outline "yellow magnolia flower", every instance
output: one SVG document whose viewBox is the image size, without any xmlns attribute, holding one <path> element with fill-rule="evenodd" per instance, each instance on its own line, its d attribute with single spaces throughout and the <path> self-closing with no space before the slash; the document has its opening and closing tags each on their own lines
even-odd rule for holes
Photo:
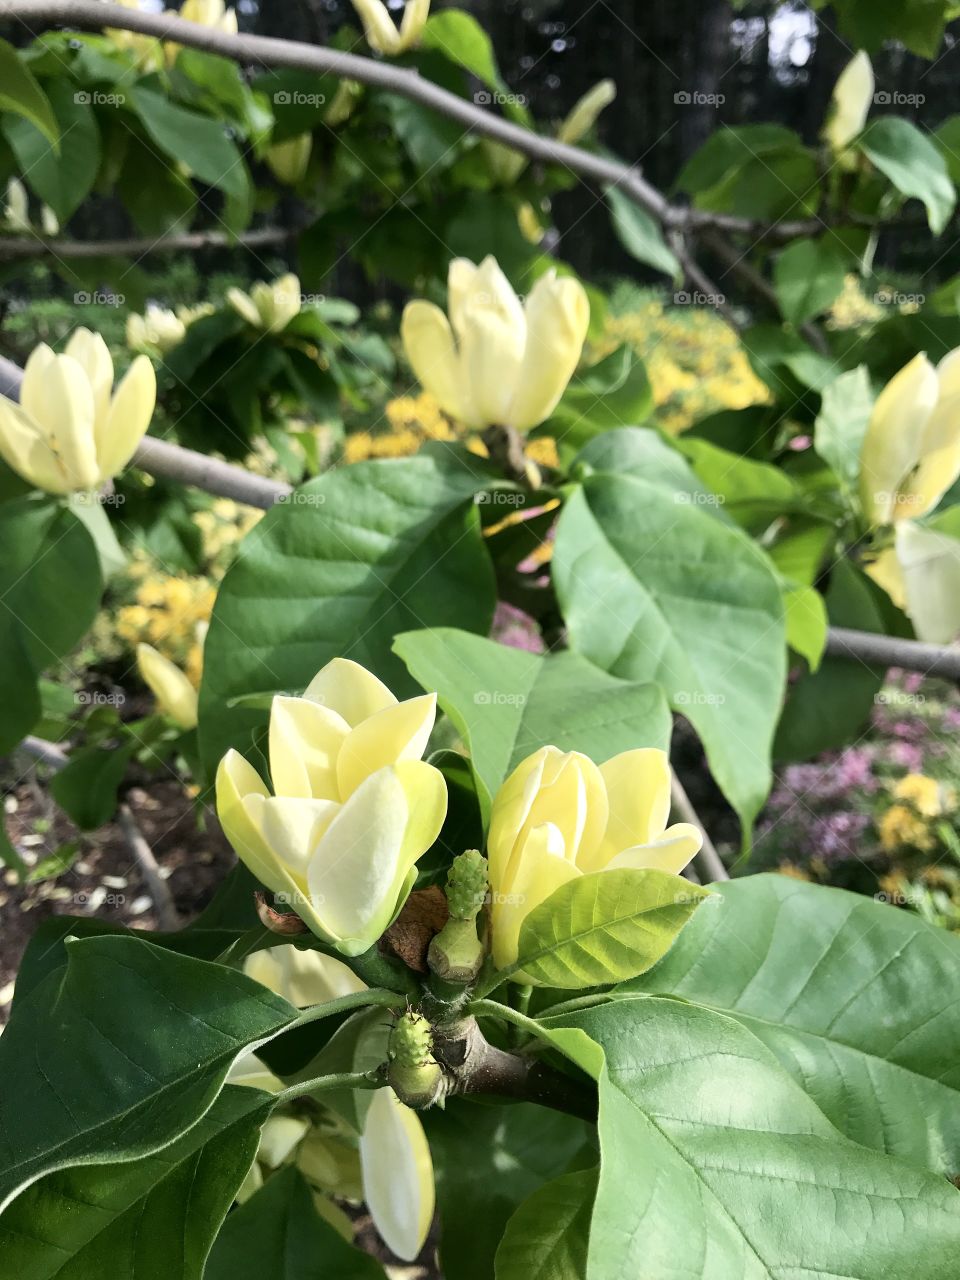
<svg viewBox="0 0 960 1280">
<path fill-rule="evenodd" d="M 307 170 L 312 150 L 313 142 L 312 134 L 306 133 L 272 145 L 266 155 L 266 162 L 278 181 L 293 187 L 302 180 Z"/>
<path fill-rule="evenodd" d="M 866 52 L 860 51 L 848 64 L 838 79 L 834 90 L 829 117 L 822 133 L 823 139 L 835 154 L 842 153 L 863 130 L 874 98 L 875 80 L 871 61 Z"/>
<path fill-rule="evenodd" d="M 162 63 L 163 59 L 161 43 L 157 38 L 117 28 L 106 28 L 105 34 L 117 48 L 132 53 L 139 68 L 145 71 L 157 69 Z M 121 7 L 136 11 L 147 12 L 139 0 L 115 0 Z"/>
<path fill-rule="evenodd" d="M 180 18 L 208 27 L 218 29 L 226 34 L 238 34 L 238 22 L 236 9 L 227 8 L 223 0 L 184 0 L 179 13 Z"/>
<path fill-rule="evenodd" d="M 365 1200 L 379 1232 L 391 1250 L 404 1261 L 411 1262 L 419 1255 L 432 1223 L 435 1205 L 434 1175 L 430 1150 L 422 1125 L 416 1113 L 401 1103 L 390 1087 L 375 1091 L 368 1110 L 360 1143 L 360 1156 Z"/>
<path fill-rule="evenodd" d="M 300 282 L 297 276 L 290 273 L 271 283 L 259 282 L 254 285 L 248 294 L 237 288 L 230 288 L 226 295 L 227 303 L 252 327 L 272 333 L 281 333 L 301 310 L 302 295 Z"/>
<path fill-rule="evenodd" d="M 239 752 L 231 751 L 222 759 L 217 776 L 217 805 L 222 826 L 238 855 L 265 885 L 293 906 L 310 929 L 349 956 L 368 950 L 396 917 L 416 879 L 416 862 L 436 840 L 446 813 L 446 788 L 442 773 L 421 760 L 436 716 L 436 696 L 431 694 L 400 703 L 376 677 L 354 662 L 336 658 L 319 672 L 301 698 L 278 696 L 273 699 L 269 731 L 269 755 L 273 794 Z"/>
<path fill-rule="evenodd" d="M 150 304 L 143 315 L 133 314 L 129 315 L 126 324 L 126 343 L 132 350 L 162 356 L 166 354 L 182 342 L 188 327 L 179 316 L 171 310 Z"/>
<path fill-rule="evenodd" d="M 894 545 L 882 551 L 874 561 L 866 566 L 868 573 L 888 594 L 896 605 L 907 613 L 920 640 L 935 644 L 950 644 L 960 635 L 960 541 L 935 529 L 925 528 L 909 520 L 897 523 Z"/>
<path fill-rule="evenodd" d="M 407 0 L 399 30 L 381 0 L 352 0 L 354 9 L 362 21 L 367 42 L 372 50 L 386 56 L 396 56 L 416 47 L 419 43 L 430 11 L 430 0 Z"/>
<path fill-rule="evenodd" d="M 557 135 L 558 141 L 574 146 L 593 128 L 601 113 L 616 99 L 617 91 L 615 82 L 611 79 L 604 79 L 596 85 L 576 103 L 572 110 L 560 126 Z"/>
<path fill-rule="evenodd" d="M 4 229 L 14 232 L 29 232 L 31 228 L 28 193 L 22 182 L 15 178 L 11 178 L 7 184 L 5 205 L 2 222 Z"/>
<path fill-rule="evenodd" d="M 657 869 L 678 874 L 698 852 L 703 840 L 698 828 L 684 823 L 666 828 L 670 810 L 670 771 L 667 753 L 650 747 L 621 753 L 599 767 L 584 755 L 546 746 L 520 764 L 503 785 L 494 800 L 488 842 L 489 869 L 492 898 L 493 959 L 499 969 L 516 962 L 521 925 L 527 916 L 565 883 L 587 874 L 622 868 Z"/>
<path fill-rule="evenodd" d="M 115 391 L 113 362 L 103 337 L 82 328 L 75 331 L 62 354 L 57 355 L 44 343 L 34 349 L 26 364 L 19 405 L 0 396 L 0 454 L 12 469 L 38 488 L 57 495 L 97 489 L 127 465 L 151 422 L 156 400 L 156 377 L 149 359 L 139 356 Z"/>
<path fill-rule="evenodd" d="M 366 990 L 366 984 L 341 961 L 313 950 L 302 950 L 292 944 L 285 944 L 258 951 L 244 961 L 243 972 L 296 1007 L 301 1008 L 329 1002 L 342 996 Z"/>
<path fill-rule="evenodd" d="M 587 294 L 577 279 L 559 277 L 552 270 L 540 278 L 523 305 L 492 255 L 478 267 L 465 258 L 452 261 L 449 274 L 449 319 L 437 305 L 416 300 L 405 308 L 401 332 L 408 359 L 423 387 L 434 395 L 445 412 L 472 428 L 501 423 L 525 431 L 551 416 L 579 362 L 589 323 L 590 309 Z"/>
<path fill-rule="evenodd" d="M 935 368 L 923 353 L 917 356 L 888 383 L 877 400 L 865 438 L 861 458 L 861 495 L 865 514 L 872 525 L 878 526 L 921 517 L 933 509 L 960 474 L 960 348 L 956 348 Z"/>
<path fill-rule="evenodd" d="M 159 710 L 186 731 L 195 728 L 198 721 L 198 693 L 187 677 L 177 666 L 150 645 L 141 642 L 137 647 L 137 663 L 142 678 L 154 694 Z"/>
</svg>

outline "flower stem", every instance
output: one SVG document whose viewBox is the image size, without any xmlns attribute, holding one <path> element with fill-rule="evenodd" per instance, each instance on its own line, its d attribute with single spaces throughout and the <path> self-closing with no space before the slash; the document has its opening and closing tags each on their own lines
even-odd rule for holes
<svg viewBox="0 0 960 1280">
<path fill-rule="evenodd" d="M 339 1089 L 374 1090 L 383 1086 L 383 1081 L 367 1073 L 340 1073 L 325 1076 L 292 1085 L 275 1095 L 275 1106 L 280 1106 L 304 1096 Z"/>
</svg>

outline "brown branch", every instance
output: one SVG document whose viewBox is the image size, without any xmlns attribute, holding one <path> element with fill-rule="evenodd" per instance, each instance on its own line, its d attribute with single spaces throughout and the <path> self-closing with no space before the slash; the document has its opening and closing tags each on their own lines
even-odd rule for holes
<svg viewBox="0 0 960 1280">
<path fill-rule="evenodd" d="M 729 880 L 729 874 L 675 771 L 671 768 L 671 799 L 673 812 L 685 822 L 696 827 L 702 834 L 703 842 L 702 847 L 695 860 L 695 864 L 708 883 Z"/>
<path fill-rule="evenodd" d="M 283 244 L 298 234 L 295 230 L 284 228 L 265 228 L 234 236 L 218 231 L 205 231 L 163 236 L 96 241 L 84 241 L 37 236 L 0 237 L 0 262 L 27 260 L 49 255 L 65 260 L 77 260 L 116 256 L 135 258 L 146 254 L 182 251 L 196 252 L 209 248 L 259 248 Z"/>
</svg>

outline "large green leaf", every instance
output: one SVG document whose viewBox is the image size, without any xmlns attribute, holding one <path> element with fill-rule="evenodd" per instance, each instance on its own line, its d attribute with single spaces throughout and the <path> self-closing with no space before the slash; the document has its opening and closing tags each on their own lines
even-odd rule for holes
<svg viewBox="0 0 960 1280">
<path fill-rule="evenodd" d="M 937 56 L 948 19 L 956 13 L 952 0 L 813 0 L 813 8 L 820 9 L 832 2 L 839 21 L 841 34 L 855 47 L 876 51 L 888 41 L 898 40 L 920 56 L 932 59 Z"/>
<path fill-rule="evenodd" d="M 927 135 L 906 119 L 887 115 L 873 122 L 858 144 L 874 164 L 904 196 L 920 199 L 926 206 L 930 228 L 936 236 L 943 231 L 955 208 L 956 192 L 942 154 Z"/>
<path fill-rule="evenodd" d="M 301 691 L 320 668 L 334 656 L 349 656 L 372 670 L 401 697 L 416 686 L 390 647 L 396 634 L 419 627 L 451 625 L 488 631 L 495 602 L 493 571 L 482 542 L 474 493 L 489 481 L 485 473 L 455 454 L 422 455 L 411 459 L 362 463 L 325 474 L 273 509 L 245 540 L 242 552 L 221 585 L 205 647 L 205 672 L 201 695 L 201 746 L 211 768 L 229 746 L 247 747 L 264 714 L 228 705 L 229 700 L 262 691 Z"/>
<path fill-rule="evenodd" d="M 241 153 L 221 122 L 182 107 L 157 90 L 138 85 L 129 92 L 128 97 L 150 138 L 174 163 L 184 165 L 198 178 L 238 201 L 246 200 L 250 187 L 249 174 Z"/>
<path fill-rule="evenodd" d="M 834 238 L 825 237 L 819 240 L 797 240 L 781 253 L 775 262 L 774 281 L 777 296 L 784 319 L 798 327 L 819 315 L 833 303 L 842 291 L 850 260 Z"/>
<path fill-rule="evenodd" d="M 68 221 L 90 193 L 96 179 L 101 159 L 101 143 L 99 130 L 89 94 L 76 92 L 73 81 L 63 79 L 50 82 L 49 98 L 58 126 L 58 141 L 52 142 L 45 129 L 27 118 L 12 118 L 5 122 L 4 131 L 16 156 L 25 180 L 41 199 L 53 209 L 61 223 Z"/>
<path fill-rule="evenodd" d="M 606 198 L 611 210 L 613 226 L 619 240 L 630 255 L 638 261 L 677 280 L 681 279 L 682 271 L 679 261 L 666 242 L 659 224 L 624 193 L 615 187 L 607 187 Z"/>
<path fill-rule="evenodd" d="M 596 1170 L 579 1170 L 548 1183 L 525 1201 L 510 1220 L 496 1257 L 496 1280 L 529 1280 L 533 1275 L 539 1280 L 572 1280 L 585 1274 L 590 1223 L 597 1182 Z"/>
<path fill-rule="evenodd" d="M 628 984 L 629 989 L 677 995 L 732 1015 L 762 1039 L 838 1128 L 854 1140 L 953 1177 L 960 1169 L 960 940 L 913 915 L 857 895 L 774 875 L 761 875 L 717 885 L 722 899 L 697 915 L 669 955 L 653 971 Z"/>
<path fill-rule="evenodd" d="M 259 1280 L 385 1280 L 384 1270 L 376 1260 L 347 1243 L 334 1228 L 317 1213 L 308 1185 L 294 1167 L 288 1166 L 277 1173 L 249 1200 L 231 1214 L 214 1245 L 205 1274 L 205 1280 L 239 1280 L 254 1276 Z"/>
<path fill-rule="evenodd" d="M 400 635 L 393 646 L 423 688 L 437 691 L 442 708 L 450 715 L 468 746 L 485 814 L 505 777 L 525 758 L 546 744 L 582 752 L 600 763 L 621 752 L 640 746 L 669 747 L 671 724 L 669 710 L 659 688 L 616 679 L 578 655 L 568 652 L 544 656 L 514 649 L 459 630 L 439 628 Z"/>
<path fill-rule="evenodd" d="M 507 1223 L 522 1202 L 549 1181 L 572 1168 L 596 1165 L 595 1133 L 585 1121 L 529 1103 L 496 1106 L 451 1097 L 443 1111 L 434 1108 L 423 1115 L 435 1167 L 438 1209 L 441 1227 L 440 1256 L 445 1280 L 489 1280 L 494 1272 L 494 1258 Z"/>
<path fill-rule="evenodd" d="M 52 974 L 19 1005 L 0 1041 L 0 1074 L 4 1083 L 4 1104 L 0 1113 L 0 1207 L 45 1174 L 85 1164 L 108 1164 L 158 1152 L 191 1127 L 210 1107 L 231 1064 L 246 1046 L 276 1035 L 297 1013 L 291 1006 L 233 969 L 172 954 L 134 937 L 101 937 L 69 942 L 66 972 Z"/>
<path fill-rule="evenodd" d="M 0 752 L 9 751 L 31 730 L 41 711 L 37 680 L 40 673 L 70 652 L 93 622 L 99 603 L 101 582 L 98 552 L 89 532 L 75 515 L 50 498 L 32 495 L 0 504 L 0 636 L 0 701 L 4 707 L 0 723 Z"/>
<path fill-rule="evenodd" d="M 0 1280 L 100 1280 L 107 1275 L 119 1280 L 200 1280 L 210 1247 L 256 1154 L 262 1121 L 274 1104 L 272 1096 L 253 1089 L 226 1086 L 206 1115 L 183 1136 L 160 1153 L 134 1162 L 73 1168 L 49 1175 L 27 1189 L 0 1218 Z"/>
<path fill-rule="evenodd" d="M 837 1130 L 758 1038 L 731 1018 L 679 1000 L 638 996 L 572 1015 L 556 1039 L 598 1078 L 601 1171 L 590 1235 L 586 1280 L 641 1276 L 670 1280 L 874 1280 L 882 1276 L 927 1280 L 952 1280 L 960 1242 L 960 1194 L 945 1178 L 852 1143 Z"/>
<path fill-rule="evenodd" d="M 692 722 L 704 743 L 714 776 L 748 827 L 762 804 L 770 785 L 770 748 L 785 683 L 785 629 L 780 589 L 769 561 L 750 539 L 679 495 L 635 475 L 598 474 L 587 479 L 566 505 L 559 521 L 552 572 L 573 647 L 602 667 L 623 678 L 660 683 L 674 707 Z"/>
<path fill-rule="evenodd" d="M 840 375 L 823 390 L 821 410 L 815 423 L 814 444 L 817 453 L 833 469 L 849 499 L 856 493 L 859 481 L 862 447 L 874 405 L 874 397 L 869 371 L 865 365 L 859 366 Z"/>
<path fill-rule="evenodd" d="M 684 879 L 658 870 L 616 869 L 585 875 L 560 887 L 526 917 L 520 930 L 518 958 L 513 968 L 537 984 L 562 989 L 580 989 L 622 981 L 646 971 L 664 956 L 709 891 Z"/>
<path fill-rule="evenodd" d="M 58 123 L 48 100 L 32 73 L 21 60 L 16 49 L 5 40 L 0 40 L 0 111 L 11 112 L 33 123 L 44 134 L 51 145 L 57 146 L 59 138 Z"/>
</svg>

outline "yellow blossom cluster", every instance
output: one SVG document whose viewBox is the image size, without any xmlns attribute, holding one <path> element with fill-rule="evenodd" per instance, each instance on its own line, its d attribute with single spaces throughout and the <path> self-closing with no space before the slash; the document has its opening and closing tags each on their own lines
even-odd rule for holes
<svg viewBox="0 0 960 1280">
<path fill-rule="evenodd" d="M 713 312 L 705 308 L 667 306 L 661 299 L 652 298 L 628 312 L 609 316 L 603 336 L 591 355 L 598 360 L 623 345 L 629 345 L 644 362 L 652 387 L 658 423 L 671 434 L 679 434 L 704 417 L 724 409 L 738 409 L 769 400 L 769 391 L 752 370 L 747 356 L 735 333 Z"/>
<path fill-rule="evenodd" d="M 132 561 L 129 571 L 136 584 L 134 603 L 119 608 L 116 620 L 116 632 L 119 638 L 132 649 L 142 642 L 151 645 L 183 670 L 194 685 L 199 685 L 202 668 L 202 644 L 216 595 L 215 585 L 205 577 L 173 576 L 159 571 L 147 557 L 139 556 Z"/>
<path fill-rule="evenodd" d="M 887 852 L 896 852 L 905 848 L 931 853 L 939 843 L 932 823 L 956 806 L 956 795 L 953 789 L 940 783 L 935 779 L 922 774 L 909 774 L 899 781 L 893 789 L 894 803 L 888 808 L 879 821 L 879 833 L 882 846 Z"/>
<path fill-rule="evenodd" d="M 845 279 L 843 290 L 830 309 L 827 326 L 835 330 L 847 330 L 874 324 L 885 315 L 883 307 L 868 297 L 863 290 L 861 278 L 856 273 L 848 273 Z"/>
<path fill-rule="evenodd" d="M 213 502 L 209 508 L 194 515 L 193 522 L 201 531 L 203 538 L 203 548 L 205 557 L 212 566 L 213 575 L 219 578 L 225 570 L 235 547 L 243 538 L 262 518 L 264 513 L 237 503 L 230 499 L 222 498 Z"/>
</svg>

